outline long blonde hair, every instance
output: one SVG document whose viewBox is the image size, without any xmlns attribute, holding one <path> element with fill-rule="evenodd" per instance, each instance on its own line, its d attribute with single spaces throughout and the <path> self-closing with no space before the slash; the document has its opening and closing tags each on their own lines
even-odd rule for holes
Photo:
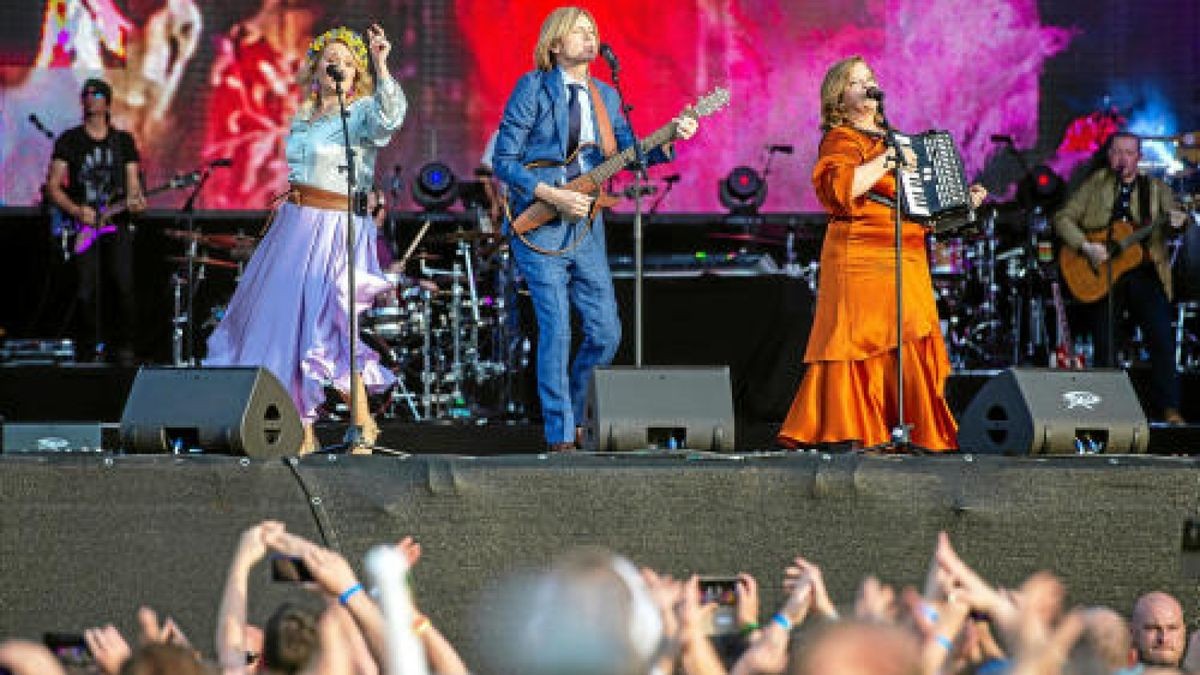
<svg viewBox="0 0 1200 675">
<path fill-rule="evenodd" d="M 340 43 L 348 49 L 353 56 L 355 72 L 351 89 L 345 93 L 348 103 L 365 96 L 373 95 L 375 91 L 375 82 L 368 63 L 366 45 L 358 34 L 344 27 L 338 27 L 327 31 L 314 39 L 307 50 L 306 59 L 298 79 L 299 86 L 306 95 L 301 107 L 302 112 L 311 112 L 320 102 L 320 90 L 317 70 L 325 50 L 334 43 Z"/>
<path fill-rule="evenodd" d="M 842 106 L 841 99 L 849 85 L 850 73 L 854 66 L 861 64 L 871 69 L 860 55 L 853 55 L 837 62 L 829 68 L 824 77 L 820 90 L 821 106 L 821 130 L 827 132 L 833 128 L 847 123 L 846 113 Z M 883 124 L 882 114 L 876 113 L 876 123 Z"/>
<path fill-rule="evenodd" d="M 580 16 L 587 17 L 596 28 L 595 19 L 588 10 L 575 6 L 559 7 L 549 14 L 542 25 L 534 52 L 535 67 L 543 71 L 551 71 L 556 65 L 551 49 L 556 46 L 560 46 L 563 39 L 573 28 Z M 599 40 L 598 27 L 597 32 L 597 40 Z"/>
</svg>

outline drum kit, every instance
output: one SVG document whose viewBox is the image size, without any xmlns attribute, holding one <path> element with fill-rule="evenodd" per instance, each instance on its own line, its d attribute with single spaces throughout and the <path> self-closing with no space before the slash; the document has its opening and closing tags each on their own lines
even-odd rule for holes
<svg viewBox="0 0 1200 675">
<path fill-rule="evenodd" d="M 376 298 L 374 305 L 363 313 L 359 331 L 363 342 L 380 355 L 381 363 L 396 374 L 396 384 L 378 404 L 384 416 L 406 418 L 417 421 L 477 419 L 496 416 L 525 417 L 524 374 L 528 373 L 532 346 L 515 313 L 517 293 L 507 249 L 496 234 L 465 229 L 427 237 L 421 250 L 412 253 L 428 228 L 424 228 L 402 259 L 387 266 L 385 276 L 394 288 Z M 210 297 L 210 302 L 197 302 L 195 295 L 211 272 L 240 276 L 259 239 L 243 234 L 217 234 L 170 228 L 164 234 L 185 244 L 186 253 L 167 258 L 178 266 L 171 277 L 173 293 L 173 359 L 178 367 L 196 361 L 189 358 L 189 307 L 207 307 L 207 317 L 193 328 L 198 346 L 223 317 L 227 299 Z M 391 250 L 393 242 L 380 238 L 380 250 Z"/>
<path fill-rule="evenodd" d="M 497 234 L 478 231 L 456 231 L 430 237 L 430 247 L 389 266 L 387 277 L 395 289 L 377 298 L 375 305 L 364 313 L 362 335 L 366 343 L 380 353 L 383 364 L 397 374 L 397 385 L 385 405 L 383 414 L 417 421 L 479 419 L 498 416 L 524 417 L 523 397 L 518 394 L 520 375 L 529 368 L 531 346 L 516 315 L 517 294 L 507 247 L 501 244 Z"/>
</svg>

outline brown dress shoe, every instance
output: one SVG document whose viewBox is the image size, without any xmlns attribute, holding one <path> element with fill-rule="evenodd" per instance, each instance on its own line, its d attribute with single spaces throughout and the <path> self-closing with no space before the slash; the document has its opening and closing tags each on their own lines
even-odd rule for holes
<svg viewBox="0 0 1200 675">
<path fill-rule="evenodd" d="M 1185 425 L 1186 421 L 1183 417 L 1178 409 L 1174 408 L 1166 408 L 1163 412 L 1163 418 L 1164 422 L 1170 425 L 1177 426 Z"/>
</svg>

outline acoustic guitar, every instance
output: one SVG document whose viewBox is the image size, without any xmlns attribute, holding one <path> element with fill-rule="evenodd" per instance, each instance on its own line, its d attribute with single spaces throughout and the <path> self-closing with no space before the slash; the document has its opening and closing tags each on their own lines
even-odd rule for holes
<svg viewBox="0 0 1200 675">
<path fill-rule="evenodd" d="M 1153 232 L 1155 224 L 1138 227 L 1127 219 L 1111 223 L 1111 237 L 1106 229 L 1085 232 L 1088 241 L 1106 245 L 1110 259 L 1096 266 L 1085 254 L 1073 248 L 1063 247 L 1059 253 L 1059 266 L 1062 278 L 1072 295 L 1080 301 L 1087 303 L 1099 301 L 1106 296 L 1110 288 L 1109 269 L 1111 269 L 1111 283 L 1115 284 L 1122 275 L 1140 265 L 1147 254 L 1142 244 Z"/>
</svg>

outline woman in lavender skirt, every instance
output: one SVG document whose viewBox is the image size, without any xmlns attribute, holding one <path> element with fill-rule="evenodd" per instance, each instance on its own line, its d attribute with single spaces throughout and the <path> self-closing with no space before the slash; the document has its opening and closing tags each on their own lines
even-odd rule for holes
<svg viewBox="0 0 1200 675">
<path fill-rule="evenodd" d="M 408 101 L 386 66 L 391 46 L 379 25 L 369 27 L 366 40 L 342 26 L 325 32 L 311 43 L 299 84 L 307 96 L 292 121 L 286 145 L 290 189 L 245 271 L 221 323 L 209 339 L 205 366 L 261 366 L 270 370 L 288 390 L 304 422 L 303 454 L 316 449 L 312 425 L 328 384 L 350 397 L 349 304 L 346 288 L 347 183 L 342 125 L 331 66 L 341 74 L 348 111 L 348 129 L 353 148 L 358 189 L 364 191 L 372 184 L 377 154 L 403 122 Z M 379 269 L 376 252 L 376 226 L 365 213 L 354 215 L 356 284 L 353 307 L 357 313 L 367 308 L 376 295 L 391 288 Z M 381 390 L 393 383 L 394 375 L 380 365 L 378 355 L 355 338 L 362 376 L 354 405 L 366 445 L 373 445 L 379 432 L 366 403 L 366 389 Z M 373 65 L 379 82 L 374 82 L 367 60 Z"/>
</svg>

